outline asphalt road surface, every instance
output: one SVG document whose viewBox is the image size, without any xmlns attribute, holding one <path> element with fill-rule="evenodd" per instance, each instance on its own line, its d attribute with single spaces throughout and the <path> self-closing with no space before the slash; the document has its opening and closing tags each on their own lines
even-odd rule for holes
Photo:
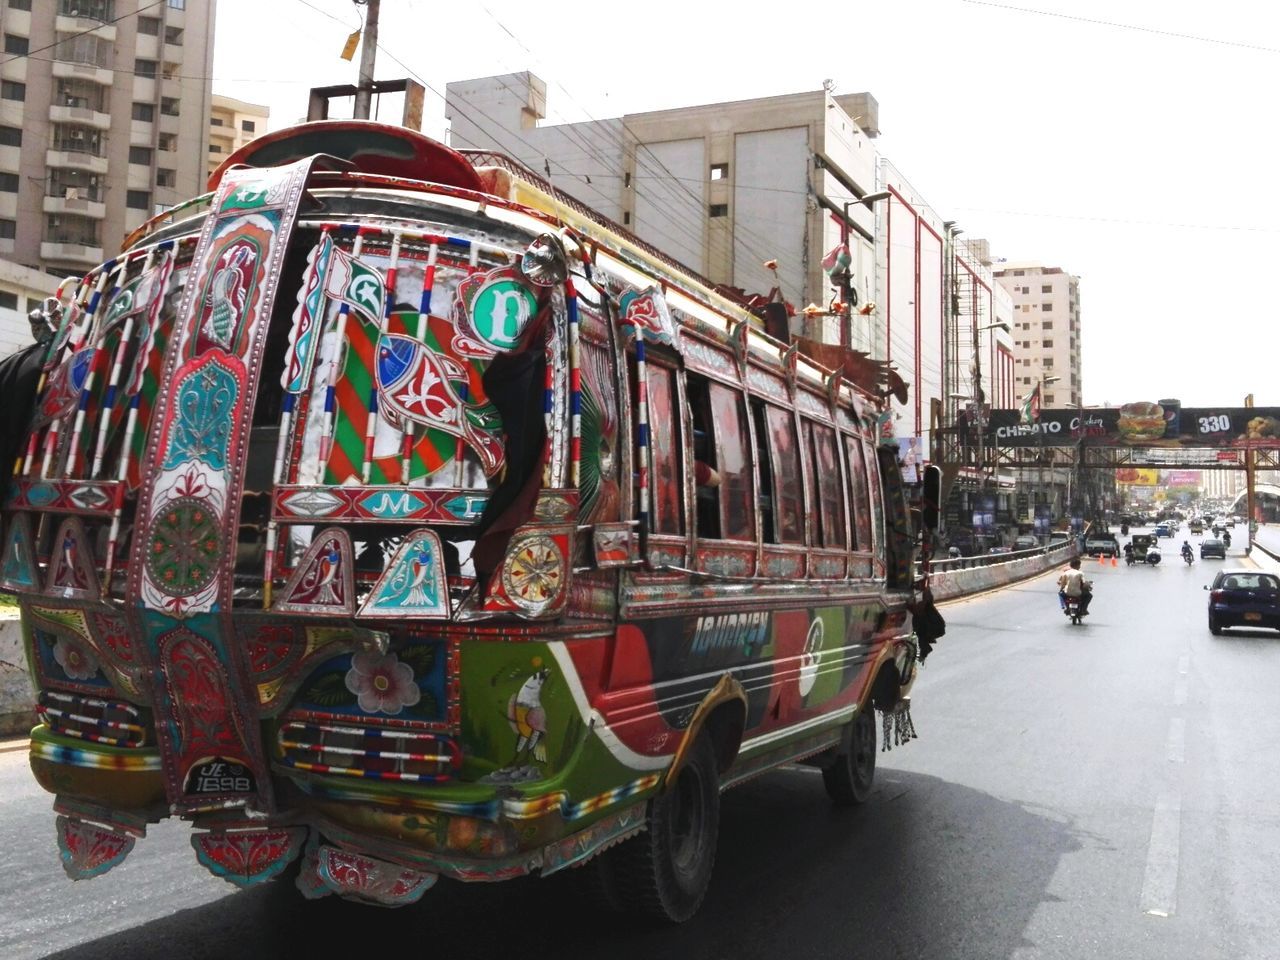
<svg viewBox="0 0 1280 960">
<path fill-rule="evenodd" d="M 196 865 L 185 826 L 170 821 L 153 828 L 122 865 L 103 877 L 72 885 L 60 870 L 49 798 L 30 780 L 23 751 L 0 753 L 0 838 L 7 868 L 0 872 L 0 957 L 10 960 L 53 956 L 69 960 L 407 956 L 435 958 L 834 958 L 940 960 L 1029 958 L 1273 958 L 1280 954 L 1279 759 L 1280 634 L 1260 630 L 1208 634 L 1204 587 L 1222 560 L 1148 568 L 1087 564 L 1097 586 L 1092 616 L 1077 628 L 1060 615 L 1052 575 L 942 608 L 949 626 L 916 684 L 914 717 L 920 740 L 880 755 L 876 790 L 866 806 L 853 811 L 830 807 L 816 772 L 801 768 L 778 771 L 725 794 L 719 857 L 711 891 L 700 914 L 682 927 L 651 929 L 591 913 L 574 876 L 469 887 L 443 882 L 415 907 L 388 912 L 333 900 L 304 904 L 280 886 L 238 892 Z M 1244 564 L 1238 546 L 1227 565 Z"/>
</svg>

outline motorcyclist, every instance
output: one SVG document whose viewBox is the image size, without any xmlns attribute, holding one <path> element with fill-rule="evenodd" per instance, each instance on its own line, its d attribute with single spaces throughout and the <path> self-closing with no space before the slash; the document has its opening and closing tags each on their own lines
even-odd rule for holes
<svg viewBox="0 0 1280 960">
<path fill-rule="evenodd" d="M 1080 605 L 1079 612 L 1082 617 L 1088 615 L 1088 608 L 1092 598 L 1092 583 L 1084 577 L 1080 569 L 1082 564 L 1077 556 L 1069 562 L 1069 569 L 1061 574 L 1058 580 L 1060 602 L 1062 609 L 1066 612 L 1066 597 L 1078 598 Z"/>
<path fill-rule="evenodd" d="M 1181 548 L 1181 553 L 1184 559 L 1193 558 L 1193 552 L 1189 541 L 1185 540 L 1184 541 Z"/>
<path fill-rule="evenodd" d="M 1133 563 L 1133 545 L 1131 541 L 1124 544 L 1123 551 L 1126 563 Z"/>
<path fill-rule="evenodd" d="M 1229 532 L 1224 528 L 1222 534 L 1222 538 L 1224 546 L 1229 548 L 1231 543 L 1231 537 Z"/>
</svg>

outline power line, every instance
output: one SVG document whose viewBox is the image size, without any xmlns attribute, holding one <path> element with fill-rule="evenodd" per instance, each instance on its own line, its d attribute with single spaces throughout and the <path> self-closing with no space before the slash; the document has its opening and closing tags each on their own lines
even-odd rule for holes
<svg viewBox="0 0 1280 960">
<path fill-rule="evenodd" d="M 1055 18 L 1173 38 L 1251 50 L 1268 53 L 1280 53 L 1280 49 L 1246 42 L 1220 39 L 1133 24 L 1128 24 L 1049 11 L 1027 8 L 985 0 L 962 0 L 971 5 L 984 6 L 1016 12 Z"/>
</svg>

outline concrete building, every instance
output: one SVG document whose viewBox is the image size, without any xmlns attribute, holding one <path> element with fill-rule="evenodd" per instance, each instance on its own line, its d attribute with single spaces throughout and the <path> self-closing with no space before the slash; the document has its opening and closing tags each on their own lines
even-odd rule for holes
<svg viewBox="0 0 1280 960">
<path fill-rule="evenodd" d="M 3 0 L 4 63 L 0 68 L 0 257 L 59 273 L 81 272 L 116 253 L 125 234 L 156 212 L 204 190 L 213 48 L 214 0 L 167 0 L 133 16 L 139 4 L 132 0 Z"/>
<path fill-rule="evenodd" d="M 233 152 L 267 131 L 269 115 L 269 107 L 245 102 L 214 93 L 211 103 L 207 173 L 211 173 Z"/>
<path fill-rule="evenodd" d="M 996 280 L 1011 294 L 1014 310 L 1013 350 L 1015 361 L 1014 374 L 1019 398 L 1028 395 L 1037 384 L 1056 376 L 1056 382 L 1046 384 L 1042 391 L 1042 406 L 1047 407 L 1074 407 L 1082 404 L 1081 331 L 1079 279 L 1060 268 L 1029 261 L 1020 263 L 1006 262 L 995 273 Z"/>
<path fill-rule="evenodd" d="M 578 123 L 542 125 L 547 112 L 546 85 L 533 74 L 521 73 L 446 84 L 446 108 L 452 146 L 505 153 L 713 282 L 755 294 L 775 288 L 794 306 L 828 306 L 837 292 L 822 267 L 823 257 L 849 235 L 851 282 L 858 300 L 849 345 L 892 364 L 910 385 L 908 401 L 895 409 L 897 435 L 928 437 L 932 403 L 946 394 L 944 288 L 953 273 L 948 256 L 966 264 L 955 270 L 975 278 L 964 316 L 981 328 L 979 350 L 990 355 L 981 370 L 987 403 L 1012 395 L 1011 369 L 998 350 L 1011 355 L 1006 335 L 992 327 L 999 297 L 987 266 L 947 246 L 944 221 L 896 168 L 878 154 L 879 107 L 871 93 L 835 95 L 827 89 L 760 99 L 677 108 Z M 828 343 L 839 343 L 839 328 L 833 316 L 796 316 L 792 331 Z M 891 195 L 869 208 L 857 199 L 884 190 Z M 965 370 L 974 352 L 966 346 Z M 776 258 L 776 272 L 764 265 Z"/>
</svg>

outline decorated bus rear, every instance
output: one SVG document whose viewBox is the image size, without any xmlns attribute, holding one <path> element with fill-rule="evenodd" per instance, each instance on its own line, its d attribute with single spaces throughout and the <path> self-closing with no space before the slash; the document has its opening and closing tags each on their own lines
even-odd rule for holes
<svg viewBox="0 0 1280 960">
<path fill-rule="evenodd" d="M 305 896 L 334 894 L 391 905 L 413 902 L 441 876 L 490 880 L 566 868 L 642 831 L 597 862 L 597 870 L 657 878 L 644 910 L 678 920 L 695 910 L 711 871 L 704 851 L 720 788 L 788 759 L 816 757 L 836 798 L 861 799 L 873 697 L 901 739 L 915 653 L 909 629 L 910 535 L 894 458 L 876 446 L 873 399 L 766 337 L 691 275 L 501 158 L 461 155 L 414 133 L 375 124 L 337 121 L 294 128 L 256 140 L 214 174 L 212 192 L 143 226 L 120 255 L 67 287 L 30 428 L 5 500 L 0 588 L 19 595 L 40 720 L 31 737 L 31 769 L 54 798 L 63 868 L 76 880 L 108 871 L 164 816 L 190 819 L 196 859 L 241 886 L 291 873 Z M 691 832 L 702 857 L 680 856 Z"/>
</svg>

